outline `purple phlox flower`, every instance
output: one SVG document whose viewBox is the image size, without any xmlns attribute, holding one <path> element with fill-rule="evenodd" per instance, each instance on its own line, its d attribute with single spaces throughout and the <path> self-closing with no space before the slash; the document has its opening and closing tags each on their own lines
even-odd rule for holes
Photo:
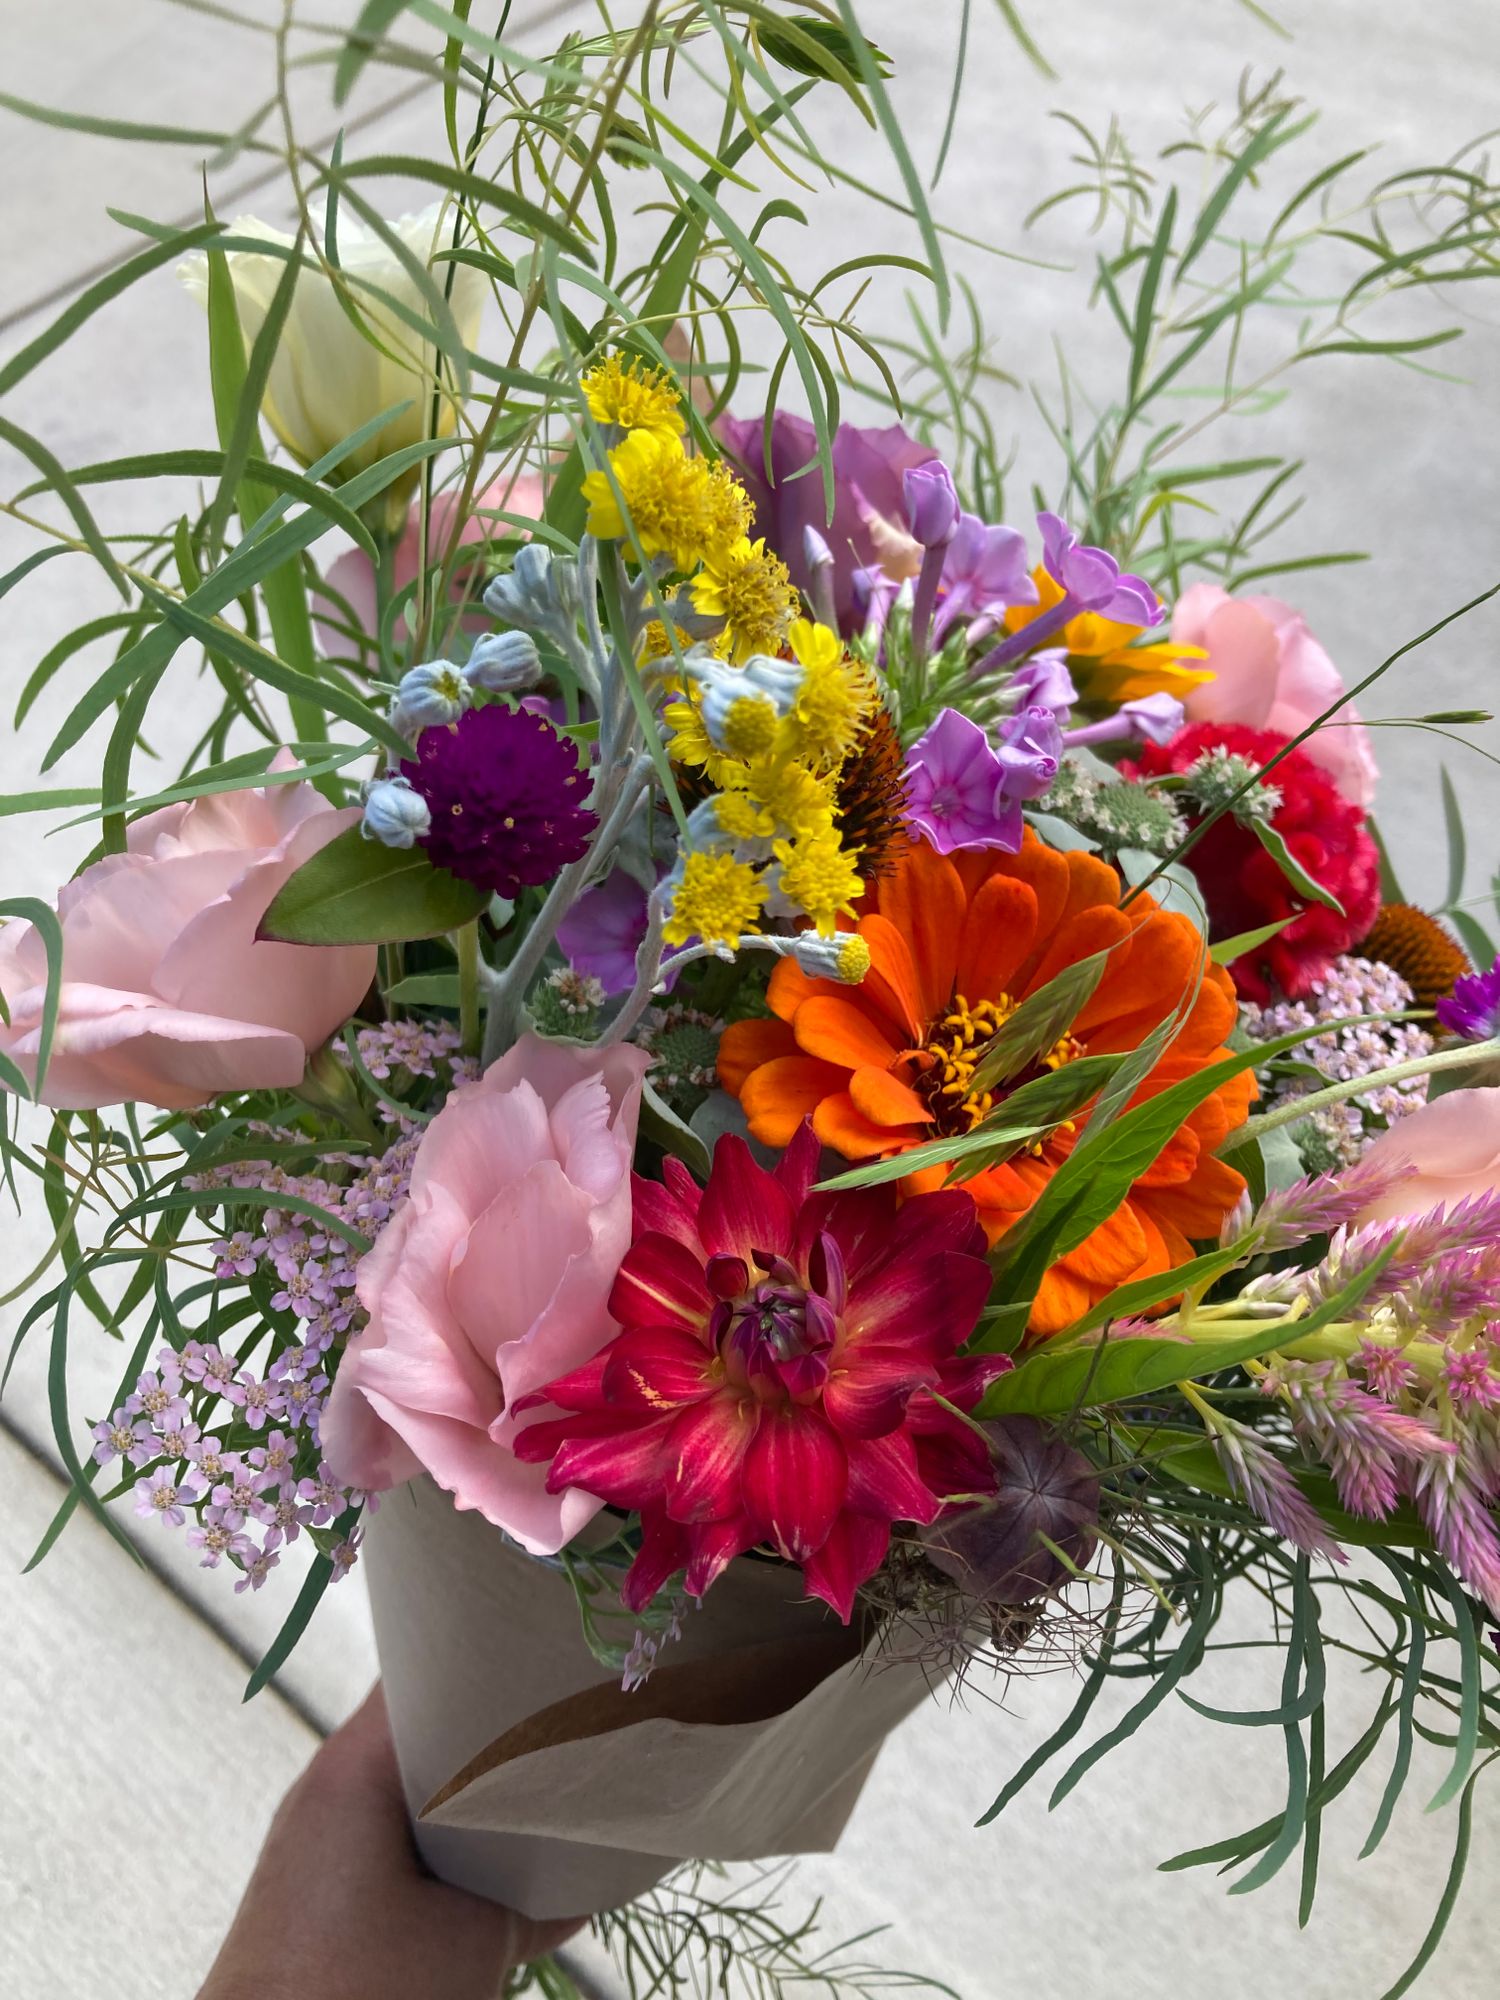
<svg viewBox="0 0 1500 2000">
<path fill-rule="evenodd" d="M 1124 702 L 1109 718 L 1067 732 L 1063 739 L 1065 746 L 1070 749 L 1096 745 L 1103 742 L 1144 740 L 1160 746 L 1168 743 L 1184 727 L 1185 711 L 1182 702 L 1164 691 Z"/>
<path fill-rule="evenodd" d="M 1268 1195 L 1254 1218 L 1263 1251 L 1272 1252 L 1295 1247 L 1313 1236 L 1329 1234 L 1345 1225 L 1375 1201 L 1384 1197 L 1415 1170 L 1407 1162 L 1387 1164 L 1367 1157 L 1348 1169 L 1301 1180 Z"/>
<path fill-rule="evenodd" d="M 951 472 L 941 459 L 932 459 L 922 465 L 908 469 L 903 476 L 903 496 L 907 526 L 913 539 L 925 549 L 944 548 L 952 541 L 958 528 L 962 512 Z"/>
<path fill-rule="evenodd" d="M 1000 614 L 1011 605 L 1036 603 L 1038 594 L 1028 566 L 1025 538 L 1019 531 L 1003 525 L 987 524 L 972 514 L 961 513 L 943 564 L 934 619 L 934 640 L 940 646 L 957 623 L 966 624 L 970 643 L 976 642 L 992 629 Z"/>
<path fill-rule="evenodd" d="M 249 1555 L 254 1549 L 250 1539 L 227 1519 L 222 1510 L 211 1505 L 204 1510 L 198 1523 L 188 1528 L 186 1536 L 187 1545 L 204 1550 L 200 1567 L 217 1568 L 225 1556 L 242 1557 Z"/>
<path fill-rule="evenodd" d="M 1252 1428 L 1216 1415 L 1211 1428 L 1212 1443 L 1223 1470 L 1240 1497 L 1269 1525 L 1294 1546 L 1310 1554 L 1323 1554 L 1340 1563 L 1348 1561 L 1339 1543 L 1302 1492 L 1289 1465 Z"/>
<path fill-rule="evenodd" d="M 1500 1036 L 1500 955 L 1489 970 L 1462 977 L 1455 982 L 1452 995 L 1436 1002 L 1436 1015 L 1439 1023 L 1448 1033 L 1465 1040 L 1480 1042 Z"/>
<path fill-rule="evenodd" d="M 336 1582 L 349 1573 L 358 1559 L 358 1553 L 364 1530 L 356 1526 L 347 1537 L 335 1546 L 329 1555 L 332 1566 L 332 1581 Z"/>
<path fill-rule="evenodd" d="M 1492 1614 L 1500 1615 L 1500 1544 L 1488 1504 L 1492 1489 L 1480 1474 L 1469 1447 L 1443 1458 L 1429 1461 L 1420 1467 L 1412 1490 L 1417 1509 L 1436 1546 L 1465 1583 L 1483 1599 Z"/>
<path fill-rule="evenodd" d="M 1334 1373 L 1334 1363 L 1292 1361 L 1282 1362 L 1262 1379 L 1263 1392 L 1282 1395 L 1289 1405 L 1294 1431 L 1328 1466 L 1343 1503 L 1350 1511 L 1372 1519 L 1385 1519 L 1396 1503 L 1403 1471 L 1432 1457 L 1450 1455 L 1457 1449 L 1425 1420 L 1385 1403 L 1346 1376 Z"/>
<path fill-rule="evenodd" d="M 598 979 L 609 997 L 628 992 L 635 985 L 636 953 L 648 926 L 648 898 L 646 888 L 624 869 L 617 868 L 576 900 L 556 932 L 559 947 L 575 971 Z"/>
<path fill-rule="evenodd" d="M 1401 1347 L 1386 1344 L 1367 1337 L 1362 1340 L 1354 1362 L 1361 1369 L 1368 1390 L 1388 1402 L 1393 1402 L 1417 1381 L 1417 1371 Z"/>
<path fill-rule="evenodd" d="M 1065 653 L 1056 649 L 1047 649 L 1034 654 L 1015 669 L 1005 687 L 1004 695 L 1014 708 L 1042 707 L 1052 711 L 1060 726 L 1066 726 L 1072 708 L 1080 698 L 1067 666 Z"/>
<path fill-rule="evenodd" d="M 1008 817 L 1001 816 L 999 796 L 1003 774 L 1000 761 L 980 725 L 953 708 L 945 708 L 906 754 L 906 799 L 908 819 L 942 855 L 966 848 L 997 848 L 1013 852 L 1020 845 L 1018 829 L 1013 836 Z"/>
<path fill-rule="evenodd" d="M 184 1507 L 198 1500 L 206 1489 L 206 1483 L 196 1469 L 176 1474 L 163 1465 L 157 1468 L 146 1481 L 138 1483 L 135 1488 L 135 1512 L 143 1518 L 157 1518 L 164 1526 L 179 1527 L 184 1524 Z"/>
<path fill-rule="evenodd" d="M 244 1560 L 244 1575 L 235 1582 L 234 1589 L 237 1594 L 247 1590 L 258 1591 L 266 1581 L 271 1570 L 279 1564 L 279 1555 L 269 1547 L 260 1554 Z"/>
<path fill-rule="evenodd" d="M 91 1435 L 96 1441 L 92 1455 L 98 1464 L 105 1465 L 120 1457 L 138 1468 L 159 1454 L 159 1447 L 147 1424 L 127 1408 L 120 1408 L 109 1419 L 92 1425 Z"/>
<path fill-rule="evenodd" d="M 1156 626 L 1164 617 L 1164 608 L 1151 586 L 1138 576 L 1121 572 L 1117 561 L 1102 549 L 1081 543 L 1074 532 L 1057 515 L 1043 511 L 1036 516 L 1043 538 L 1043 562 L 1047 571 L 1072 602 L 1072 615 L 1087 611 L 1114 621 L 1141 627 Z"/>
<path fill-rule="evenodd" d="M 1444 1384 L 1454 1409 L 1493 1408 L 1500 1404 L 1500 1379 L 1494 1372 L 1495 1352 L 1488 1342 L 1483 1345 L 1462 1349 L 1448 1348 L 1444 1357 Z"/>
<path fill-rule="evenodd" d="M 904 473 L 937 457 L 936 451 L 908 435 L 899 424 L 876 429 L 842 423 L 831 440 L 835 506 L 829 519 L 814 427 L 807 418 L 780 411 L 745 419 L 723 418 L 717 427 L 723 447 L 734 462 L 755 509 L 754 529 L 788 565 L 794 585 L 812 595 L 813 576 L 807 561 L 803 529 L 812 525 L 824 539 L 833 559 L 832 596 L 837 623 L 846 633 L 860 628 L 865 620 L 855 612 L 854 571 L 879 567 L 870 521 L 896 524 L 904 518 Z"/>
<path fill-rule="evenodd" d="M 1002 794 L 1012 802 L 1028 801 L 1044 794 L 1056 780 L 1063 740 L 1052 710 L 1039 706 L 1029 706 L 1012 715 L 1000 726 L 999 754 Z M 1018 819 L 1015 846 L 1019 846 L 1020 832 Z"/>
</svg>

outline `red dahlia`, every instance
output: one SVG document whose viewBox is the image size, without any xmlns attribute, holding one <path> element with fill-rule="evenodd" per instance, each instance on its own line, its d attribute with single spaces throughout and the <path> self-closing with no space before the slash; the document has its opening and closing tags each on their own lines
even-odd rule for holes
<svg viewBox="0 0 1500 2000">
<path fill-rule="evenodd" d="M 1265 1002 L 1273 984 L 1286 996 L 1297 999 L 1330 970 L 1333 961 L 1366 935 L 1380 906 L 1379 857 L 1361 809 L 1344 798 L 1331 777 L 1299 748 L 1286 755 L 1267 779 L 1283 796 L 1271 822 L 1300 866 L 1338 900 L 1344 913 L 1302 899 L 1252 829 L 1227 814 L 1214 823 L 1185 857 L 1204 895 L 1214 939 L 1230 938 L 1291 916 L 1292 920 L 1276 936 L 1235 961 L 1229 969 L 1242 997 Z M 1164 746 L 1147 745 L 1127 774 L 1145 779 L 1186 771 L 1206 753 L 1219 748 L 1261 767 L 1287 746 L 1286 735 L 1237 725 L 1202 723 L 1186 726 Z"/>
<path fill-rule="evenodd" d="M 808 1590 L 849 1620 L 856 1591 L 884 1559 L 894 1521 L 930 1524 L 950 1499 L 994 1490 L 994 1473 L 984 1440 L 930 1392 L 967 1411 L 1008 1358 L 959 1355 L 988 1297 L 991 1276 L 973 1200 L 960 1189 L 898 1199 L 892 1186 L 812 1197 L 820 1145 L 804 1124 L 772 1173 L 759 1167 L 741 1138 L 721 1137 L 705 1189 L 669 1158 L 665 1185 L 635 1181 L 635 1238 L 612 1291 L 609 1309 L 623 1329 L 595 1359 L 527 1400 L 560 1406 L 568 1415 L 535 1423 L 516 1437 L 517 1457 L 549 1465 L 548 1491 L 575 1486 L 642 1515 L 642 1546 L 624 1585 L 625 1603 L 638 1610 L 678 1571 L 699 1597 L 737 1554 L 763 1543 L 802 1568 Z"/>
</svg>

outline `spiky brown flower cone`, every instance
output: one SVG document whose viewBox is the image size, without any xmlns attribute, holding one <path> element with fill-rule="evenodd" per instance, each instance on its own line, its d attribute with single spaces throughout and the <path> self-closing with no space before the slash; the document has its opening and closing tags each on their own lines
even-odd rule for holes
<svg viewBox="0 0 1500 2000">
<path fill-rule="evenodd" d="M 908 840 L 905 822 L 905 765 L 899 733 L 884 703 L 878 705 L 859 740 L 840 770 L 837 782 L 837 822 L 842 842 L 858 851 L 860 873 L 867 884 L 890 871 Z"/>
<path fill-rule="evenodd" d="M 1474 970 L 1467 955 L 1443 925 L 1421 909 L 1406 903 L 1390 903 L 1383 905 L 1369 934 L 1356 948 L 1358 956 L 1388 965 L 1408 984 L 1418 1005 L 1427 1008 L 1451 994 L 1456 980 Z"/>
</svg>

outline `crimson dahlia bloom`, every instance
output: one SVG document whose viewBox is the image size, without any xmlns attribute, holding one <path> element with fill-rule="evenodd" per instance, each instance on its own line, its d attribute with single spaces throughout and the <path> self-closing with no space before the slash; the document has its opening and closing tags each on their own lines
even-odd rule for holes
<svg viewBox="0 0 1500 2000">
<path fill-rule="evenodd" d="M 973 1199 L 960 1189 L 899 1200 L 891 1186 L 812 1197 L 820 1146 L 805 1124 L 772 1172 L 762 1169 L 739 1137 L 720 1138 L 706 1188 L 668 1159 L 665 1185 L 636 1179 L 633 1240 L 609 1300 L 623 1331 L 593 1360 L 527 1400 L 556 1404 L 569 1414 L 530 1425 L 514 1442 L 518 1458 L 549 1463 L 548 1491 L 578 1486 L 619 1507 L 641 1511 L 643 1541 L 622 1593 L 636 1610 L 682 1569 L 689 1593 L 700 1597 L 735 1556 L 763 1542 L 802 1568 L 808 1589 L 849 1621 L 856 1591 L 885 1558 L 893 1522 L 932 1523 L 949 1499 L 992 1491 L 995 1476 L 983 1440 L 930 1392 L 967 1411 L 1008 1358 L 959 1355 L 989 1295 L 990 1275 Z"/>
</svg>

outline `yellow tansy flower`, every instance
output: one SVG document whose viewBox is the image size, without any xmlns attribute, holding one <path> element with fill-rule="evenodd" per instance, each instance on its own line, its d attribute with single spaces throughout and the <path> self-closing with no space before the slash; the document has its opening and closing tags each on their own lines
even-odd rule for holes
<svg viewBox="0 0 1500 2000">
<path fill-rule="evenodd" d="M 706 558 L 721 555 L 748 537 L 754 516 L 753 505 L 743 487 L 725 462 L 717 461 L 708 470 L 708 481 L 705 499 L 706 522 L 702 554 Z"/>
<path fill-rule="evenodd" d="M 712 551 L 690 588 L 694 608 L 703 615 L 724 620 L 722 655 L 740 666 L 755 653 L 779 653 L 799 599 L 784 561 L 767 549 L 763 538 L 753 542 L 743 535 L 726 550 Z"/>
<path fill-rule="evenodd" d="M 677 387 L 669 373 L 636 357 L 613 352 L 583 374 L 580 380 L 590 414 L 597 422 L 617 425 L 625 431 L 642 430 L 667 438 L 681 435 L 685 428 Z"/>
<path fill-rule="evenodd" d="M 685 573 L 695 568 L 711 542 L 715 520 L 710 467 L 701 459 L 687 457 L 680 438 L 634 429 L 608 456 L 619 491 L 618 499 L 604 470 L 589 472 L 581 487 L 588 506 L 587 531 L 600 540 L 619 540 L 626 535 L 626 512 L 646 556 L 667 555 L 676 569 Z"/>
<path fill-rule="evenodd" d="M 854 859 L 842 848 L 836 832 L 829 830 L 804 835 L 793 841 L 777 841 L 773 852 L 779 866 L 778 889 L 787 902 L 810 917 L 821 935 L 832 936 L 836 931 L 839 914 L 853 914 L 853 906 L 863 887 Z"/>
<path fill-rule="evenodd" d="M 669 945 L 682 945 L 695 936 L 707 944 L 735 946 L 744 933 L 755 931 L 768 892 L 764 881 L 751 867 L 728 854 L 716 854 L 698 850 L 684 856 L 682 877 L 662 936 Z"/>
<path fill-rule="evenodd" d="M 1181 699 L 1193 688 L 1213 678 L 1212 673 L 1188 664 L 1208 657 L 1204 649 L 1171 640 L 1135 645 L 1145 628 L 1106 619 L 1094 613 L 1083 613 L 1068 622 L 1049 643 L 1065 648 L 1081 700 L 1119 704 L 1161 691 Z M 1005 630 L 1014 633 L 1062 600 L 1063 590 L 1040 565 L 1032 574 L 1039 593 L 1036 605 L 1012 606 L 1005 614 Z"/>
</svg>

